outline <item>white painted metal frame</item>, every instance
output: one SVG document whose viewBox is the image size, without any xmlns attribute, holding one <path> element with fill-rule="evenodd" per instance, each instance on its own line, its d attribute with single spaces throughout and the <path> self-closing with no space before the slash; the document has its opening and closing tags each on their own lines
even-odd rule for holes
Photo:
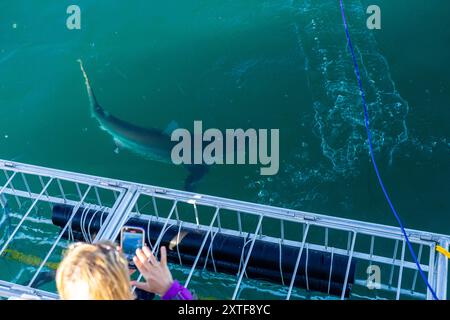
<svg viewBox="0 0 450 320">
<path fill-rule="evenodd" d="M 13 239 L 16 232 L 38 201 L 53 204 L 68 204 L 74 207 L 71 218 L 78 208 L 87 206 L 109 213 L 93 242 L 104 240 L 116 240 L 121 228 L 131 216 L 139 215 L 142 219 L 155 219 L 165 224 L 152 250 L 156 254 L 165 231 L 173 225 L 203 229 L 206 234 L 198 254 L 186 280 L 185 284 L 189 286 L 200 256 L 208 237 L 212 238 L 208 252 L 208 258 L 214 259 L 211 247 L 215 234 L 220 233 L 241 236 L 248 235 L 250 247 L 237 276 L 237 282 L 231 299 L 238 298 L 241 292 L 240 287 L 246 275 L 245 271 L 256 239 L 262 239 L 279 244 L 296 246 L 300 248 L 295 268 L 296 272 L 305 247 L 309 250 L 316 250 L 349 256 L 343 289 L 346 287 L 352 258 L 369 264 L 376 263 L 391 266 L 390 282 L 381 284 L 381 290 L 395 293 L 395 298 L 409 297 L 431 299 L 430 292 L 420 292 L 416 290 L 417 278 L 417 268 L 414 262 L 405 259 L 405 241 L 400 229 L 395 227 L 317 214 L 222 198 L 112 179 L 93 176 L 0 160 L 0 171 L 5 172 L 6 180 L 0 187 L 0 194 L 16 197 L 31 199 L 33 203 L 5 244 L 2 244 L 0 254 L 4 252 Z M 407 229 L 411 242 L 419 246 L 419 260 L 424 271 L 428 273 L 429 280 L 442 300 L 447 298 L 448 259 L 435 251 L 436 243 L 448 249 L 450 240 L 450 236 L 416 230 Z M 60 197 L 47 194 L 47 188 L 52 183 L 56 183 L 61 190 L 61 181 L 68 181 L 77 185 L 84 185 L 88 187 L 84 195 L 80 194 L 79 201 L 67 200 L 63 191 Z M 23 191 L 12 185 L 18 175 L 24 178 L 24 174 L 38 176 L 42 185 L 41 193 L 33 193 L 28 186 Z M 29 284 L 24 287 L 14 287 L 15 292 L 22 290 L 27 294 L 34 290 L 31 286 L 39 272 L 45 264 L 63 233 L 71 226 L 69 222 L 63 229 Z M 374 253 L 376 239 L 395 241 L 396 245 L 392 256 Z M 280 238 L 263 234 L 263 220 L 274 219 L 280 221 Z M 330 242 L 329 230 L 348 233 L 348 248 L 341 248 Z M 297 240 L 285 238 L 285 223 L 293 223 L 303 227 L 303 233 Z M 180 220 L 177 205 L 183 203 L 192 206 L 194 223 Z M 307 243 L 307 236 L 312 227 L 324 230 L 325 238 L 323 243 Z M 114 205 L 110 207 L 104 206 L 98 192 L 99 188 L 111 191 L 117 196 Z M 258 220 L 257 229 L 245 232 L 241 218 L 247 215 L 256 216 Z M 144 214 L 140 211 L 137 204 L 140 197 L 150 197 L 153 205 L 153 212 Z M 236 217 L 237 229 L 223 227 L 220 218 L 224 210 L 232 212 L 227 217 Z M 209 207 L 215 209 L 213 217 L 205 224 L 198 212 L 199 207 Z M 411 270 L 415 272 L 413 283 L 410 289 L 402 287 L 404 270 Z M 165 218 L 156 203 L 160 200 L 170 201 L 173 205 Z M 370 247 L 363 249 L 356 246 L 361 236 L 369 236 L 371 240 Z M 86 195 L 94 190 L 96 197 L 95 203 L 86 203 Z M 287 287 L 287 299 L 291 298 L 295 278 L 293 277 Z M 423 262 L 422 252 L 426 247 L 429 252 L 428 262 Z M 0 283 L 0 295 L 4 295 L 6 288 L 12 288 L 13 284 L 7 286 Z M 398 269 L 397 285 L 393 286 L 394 269 Z M 401 258 L 397 257 L 398 243 L 402 243 Z M 364 279 L 355 279 L 355 285 L 364 286 Z M 46 185 L 42 178 L 48 179 Z M 345 299 L 343 290 L 341 299 Z"/>
</svg>

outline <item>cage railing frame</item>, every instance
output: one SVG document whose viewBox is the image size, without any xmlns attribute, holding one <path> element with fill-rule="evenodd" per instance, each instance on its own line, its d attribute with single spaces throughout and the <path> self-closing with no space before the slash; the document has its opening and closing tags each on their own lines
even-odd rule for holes
<svg viewBox="0 0 450 320">
<path fill-rule="evenodd" d="M 261 239 L 304 247 L 306 238 L 295 241 L 284 238 L 284 221 L 300 224 L 308 228 L 315 226 L 325 229 L 325 241 L 323 245 L 308 243 L 308 248 L 334 253 L 346 253 L 349 257 L 344 285 L 346 285 L 351 258 L 355 258 L 389 264 L 399 267 L 399 278 L 395 290 L 397 300 L 401 295 L 408 294 L 409 290 L 401 287 L 403 268 L 415 269 L 414 263 L 405 260 L 405 240 L 400 228 L 396 227 L 302 211 L 283 208 L 218 197 L 114 179 L 54 169 L 15 162 L 0 160 L 0 170 L 11 173 L 5 184 L 0 187 L 0 195 L 5 194 L 47 202 L 74 205 L 77 201 L 47 195 L 45 188 L 39 195 L 30 191 L 17 190 L 11 185 L 16 173 L 47 177 L 50 182 L 64 180 L 94 188 L 98 200 L 101 204 L 97 188 L 105 188 L 114 192 L 116 199 L 113 206 L 108 211 L 108 216 L 93 241 L 116 240 L 121 228 L 131 216 L 140 214 L 137 204 L 140 196 L 152 197 L 155 217 L 160 220 L 164 219 L 164 228 L 180 223 L 177 206 L 178 203 L 186 203 L 193 207 L 195 223 L 183 222 L 185 226 L 192 226 L 205 229 L 208 233 L 205 238 L 214 233 L 221 232 L 243 235 L 241 220 L 241 214 L 251 214 L 260 218 L 255 233 L 249 232 L 249 236 L 253 236 L 251 246 L 257 239 Z M 448 250 L 450 242 L 450 236 L 436 233 L 410 229 L 405 229 L 411 242 L 420 246 L 420 252 L 425 246 L 430 248 L 429 264 L 422 264 L 424 271 L 428 273 L 429 281 L 436 289 L 438 295 L 442 300 L 447 298 L 448 267 L 448 258 L 434 251 L 437 243 Z M 373 253 L 373 243 L 377 237 L 403 243 L 401 258 L 397 260 L 395 251 L 393 261 Z M 330 229 L 348 232 L 349 236 L 347 249 L 336 248 L 328 243 L 328 233 Z M 266 218 L 272 218 L 280 221 L 281 238 L 268 237 L 262 233 L 262 221 Z M 225 229 L 219 222 L 219 213 L 224 210 L 235 212 L 239 230 Z M 214 220 L 205 225 L 200 223 L 197 208 L 199 206 L 215 208 Z M 365 235 L 372 237 L 370 253 L 355 251 L 356 236 Z M 162 217 L 156 205 L 155 199 L 171 200 L 173 205 L 168 217 Z M 232 297 L 237 298 L 240 285 L 245 274 L 245 267 L 251 255 L 251 249 L 245 259 L 243 270 L 238 275 L 238 281 Z M 162 232 L 153 249 L 156 254 L 163 236 Z M 424 297 L 421 293 L 414 292 L 416 279 L 411 290 L 411 296 Z M 195 263 L 188 277 L 188 284 L 196 267 Z M 291 296 L 292 282 L 288 289 L 287 299 Z M 427 299 L 432 299 L 429 289 L 426 294 Z M 25 286 L 27 293 L 34 288 Z M 174 211 L 177 218 L 172 219 Z M 344 290 L 340 299 L 344 299 Z M 303 254 L 300 249 L 299 257 Z"/>
</svg>

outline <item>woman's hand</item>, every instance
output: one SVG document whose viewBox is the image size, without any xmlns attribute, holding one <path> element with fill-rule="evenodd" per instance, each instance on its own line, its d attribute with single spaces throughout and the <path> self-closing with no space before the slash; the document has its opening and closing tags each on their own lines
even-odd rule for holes
<svg viewBox="0 0 450 320">
<path fill-rule="evenodd" d="M 137 268 L 146 280 L 146 282 L 131 281 L 131 285 L 136 286 L 137 288 L 163 296 L 173 284 L 173 279 L 170 271 L 167 265 L 167 255 L 165 247 L 161 247 L 161 260 L 159 263 L 148 247 L 146 245 L 141 249 L 136 249 L 136 255 L 133 260 Z"/>
</svg>

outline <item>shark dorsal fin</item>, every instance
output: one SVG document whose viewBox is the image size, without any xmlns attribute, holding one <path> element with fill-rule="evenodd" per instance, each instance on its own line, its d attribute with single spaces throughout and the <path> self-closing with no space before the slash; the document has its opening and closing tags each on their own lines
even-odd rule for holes
<svg viewBox="0 0 450 320">
<path fill-rule="evenodd" d="M 172 120 L 168 125 L 163 132 L 168 135 L 171 135 L 173 131 L 179 128 L 178 123 L 176 121 Z"/>
</svg>

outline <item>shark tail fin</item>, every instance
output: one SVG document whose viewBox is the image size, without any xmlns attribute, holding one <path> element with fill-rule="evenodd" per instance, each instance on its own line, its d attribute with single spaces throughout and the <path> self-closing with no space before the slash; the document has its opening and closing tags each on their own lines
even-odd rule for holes
<svg viewBox="0 0 450 320">
<path fill-rule="evenodd" d="M 81 59 L 77 59 L 77 62 L 79 62 L 82 73 L 85 80 L 85 83 L 88 94 L 91 107 L 93 112 L 103 112 L 103 111 L 102 107 L 98 104 L 97 100 L 93 91 L 90 84 L 90 81 L 84 68 L 83 63 Z"/>
</svg>

